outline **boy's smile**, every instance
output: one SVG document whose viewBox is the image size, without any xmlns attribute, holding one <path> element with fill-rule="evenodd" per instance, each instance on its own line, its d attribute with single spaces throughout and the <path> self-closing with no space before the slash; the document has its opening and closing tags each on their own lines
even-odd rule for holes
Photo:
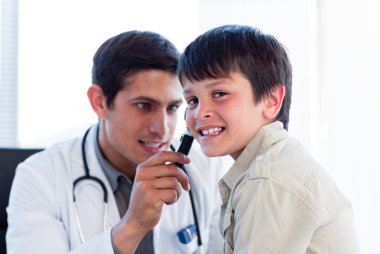
<svg viewBox="0 0 380 254">
<path fill-rule="evenodd" d="M 186 122 L 192 134 L 200 144 L 204 153 L 209 156 L 218 156 L 230 154 L 235 160 L 239 156 L 241 152 L 254 136 L 259 129 L 268 122 L 262 113 L 264 109 L 264 100 L 258 103 L 255 100 L 250 82 L 240 73 L 236 72 L 232 72 L 228 78 L 210 79 L 200 81 L 184 82 L 184 94 L 188 107 L 186 115 Z"/>
<path fill-rule="evenodd" d="M 223 131 L 224 131 L 224 127 L 202 127 L 204 128 L 199 128 L 197 129 L 198 131 L 201 135 L 201 136 L 205 137 L 210 136 L 215 136 L 219 134 Z"/>
</svg>

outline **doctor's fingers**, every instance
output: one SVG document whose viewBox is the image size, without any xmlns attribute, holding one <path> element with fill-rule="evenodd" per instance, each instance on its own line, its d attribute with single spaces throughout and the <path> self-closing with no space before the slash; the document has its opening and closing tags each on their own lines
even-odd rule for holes
<svg viewBox="0 0 380 254">
<path fill-rule="evenodd" d="M 168 205 L 172 204 L 176 202 L 180 196 L 180 188 L 178 189 L 170 189 L 164 188 L 166 189 L 156 189 L 145 193 L 144 196 L 145 201 L 147 204 L 151 204 L 156 209 L 161 210 L 164 203 Z"/>
<path fill-rule="evenodd" d="M 170 180 L 161 180 L 160 178 L 159 183 L 152 184 L 152 181 L 148 181 L 140 182 L 136 188 L 136 194 L 133 199 L 132 204 L 130 208 L 135 207 L 135 208 L 139 207 L 144 209 L 140 209 L 146 213 L 150 213 L 148 208 L 153 208 L 157 212 L 161 210 L 164 204 L 171 204 L 177 201 L 180 195 L 181 191 L 177 181 L 174 182 Z M 160 186 L 169 186 L 173 187 L 173 184 L 177 185 L 177 187 L 171 188 L 156 188 L 155 186 L 156 184 Z M 139 217 L 142 214 L 139 212 Z"/>
<path fill-rule="evenodd" d="M 181 187 L 180 183 L 176 177 L 161 177 L 163 178 L 159 178 L 152 181 L 154 188 L 158 191 L 164 190 L 175 191 L 178 199 L 181 194 Z"/>
<path fill-rule="evenodd" d="M 188 176 L 184 173 L 185 172 L 176 166 L 178 165 L 172 164 L 162 164 L 164 165 L 159 165 L 147 167 L 142 167 L 138 168 L 136 173 L 135 180 L 139 182 L 156 180 L 161 178 L 172 177 L 176 178 L 177 180 L 185 190 L 189 190 L 190 186 Z"/>
<path fill-rule="evenodd" d="M 162 200 L 165 204 L 170 205 L 176 202 L 181 194 L 176 191 L 177 190 L 169 189 L 161 189 L 163 190 L 159 190 L 160 200 Z"/>
<path fill-rule="evenodd" d="M 162 151 L 158 153 L 150 157 L 150 158 L 138 165 L 137 170 L 141 167 L 162 165 L 167 163 L 168 162 L 183 164 L 187 164 L 190 163 L 190 158 L 187 156 L 177 152 L 169 151 Z"/>
</svg>

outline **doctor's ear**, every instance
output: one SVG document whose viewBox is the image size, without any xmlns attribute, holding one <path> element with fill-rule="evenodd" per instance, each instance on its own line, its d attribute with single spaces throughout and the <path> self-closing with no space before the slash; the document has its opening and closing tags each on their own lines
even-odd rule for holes
<svg viewBox="0 0 380 254">
<path fill-rule="evenodd" d="M 263 112 L 263 116 L 269 120 L 275 120 L 278 114 L 281 109 L 283 101 L 285 94 L 285 86 L 281 84 L 279 84 L 274 88 L 273 88 L 269 95 L 264 98 L 265 103 L 265 107 Z"/>
<path fill-rule="evenodd" d="M 104 118 L 107 114 L 108 108 L 106 103 L 106 99 L 103 92 L 102 88 L 98 85 L 96 84 L 92 84 L 94 85 L 90 86 L 87 92 L 87 95 L 93 110 L 97 115 L 99 119 L 100 119 Z"/>
</svg>

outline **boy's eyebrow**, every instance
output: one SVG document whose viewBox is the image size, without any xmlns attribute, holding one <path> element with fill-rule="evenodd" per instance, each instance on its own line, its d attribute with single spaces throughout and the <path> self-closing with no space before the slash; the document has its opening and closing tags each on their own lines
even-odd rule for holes
<svg viewBox="0 0 380 254">
<path fill-rule="evenodd" d="M 228 78 L 221 78 L 223 79 L 213 80 L 212 82 L 205 84 L 206 89 L 207 88 L 211 88 L 215 86 L 219 85 L 226 82 L 226 80 L 231 80 Z M 183 94 L 190 94 L 192 90 L 191 88 L 187 88 L 183 90 Z"/>
</svg>

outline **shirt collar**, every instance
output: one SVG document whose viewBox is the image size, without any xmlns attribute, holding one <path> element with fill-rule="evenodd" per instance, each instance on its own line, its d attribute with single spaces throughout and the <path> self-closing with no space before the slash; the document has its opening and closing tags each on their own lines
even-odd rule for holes
<svg viewBox="0 0 380 254">
<path fill-rule="evenodd" d="M 242 152 L 230 169 L 221 180 L 227 185 L 229 189 L 232 189 L 238 179 L 248 168 L 254 159 L 262 153 L 266 148 L 275 143 L 279 140 L 283 138 L 285 130 L 281 121 L 277 121 L 261 127 L 249 143 Z"/>
<path fill-rule="evenodd" d="M 100 165 L 110 184 L 113 192 L 117 191 L 118 185 L 118 180 L 120 177 L 124 177 L 128 181 L 130 180 L 129 179 L 119 171 L 106 160 L 100 148 L 98 136 L 99 130 L 99 125 L 95 128 L 97 128 L 97 135 L 94 136 L 95 140 L 94 145 L 95 143 L 95 153 Z"/>
</svg>

